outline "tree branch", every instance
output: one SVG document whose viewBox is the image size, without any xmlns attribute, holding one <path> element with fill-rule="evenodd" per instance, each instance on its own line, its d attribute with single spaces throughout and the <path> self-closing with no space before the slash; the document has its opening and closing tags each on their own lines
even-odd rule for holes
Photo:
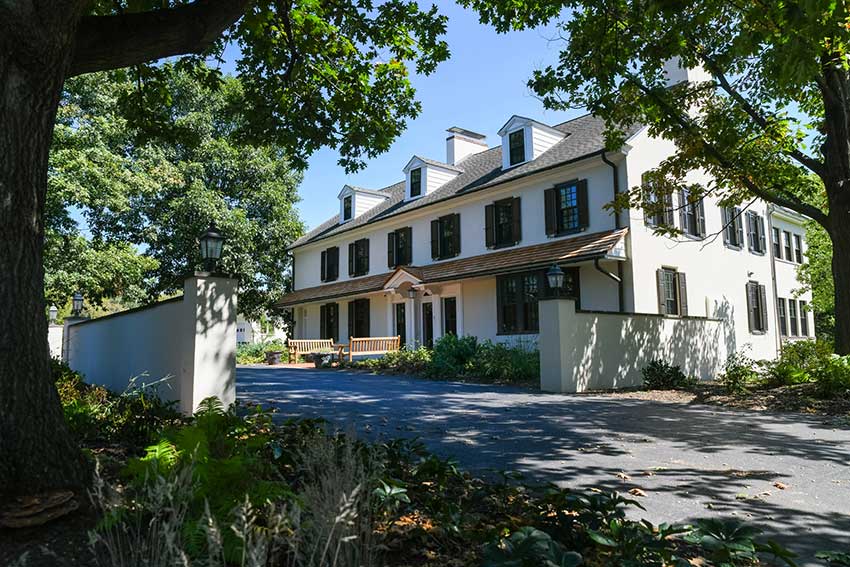
<svg viewBox="0 0 850 567">
<path fill-rule="evenodd" d="M 210 47 L 228 27 L 237 21 L 243 15 L 250 0 L 196 0 L 190 3 L 173 8 L 136 13 L 105 16 L 87 16 L 82 18 L 76 33 L 75 51 L 68 75 L 73 76 L 92 72 L 126 67 L 167 57 L 201 52 Z"/>
</svg>

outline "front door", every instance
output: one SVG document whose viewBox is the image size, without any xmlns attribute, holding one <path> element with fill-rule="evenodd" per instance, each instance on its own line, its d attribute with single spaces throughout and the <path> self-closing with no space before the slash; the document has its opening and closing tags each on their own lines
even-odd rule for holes
<svg viewBox="0 0 850 567">
<path fill-rule="evenodd" d="M 395 303 L 395 334 L 400 337 L 400 345 L 406 345 L 406 316 L 405 318 L 406 311 L 404 303 Z"/>
<path fill-rule="evenodd" d="M 429 348 L 433 347 L 433 307 L 431 303 L 422 303 L 422 316 L 423 344 Z"/>
</svg>

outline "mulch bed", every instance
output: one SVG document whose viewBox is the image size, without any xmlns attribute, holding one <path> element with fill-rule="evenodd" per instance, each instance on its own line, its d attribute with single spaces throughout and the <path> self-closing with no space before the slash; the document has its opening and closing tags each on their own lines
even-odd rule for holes
<svg viewBox="0 0 850 567">
<path fill-rule="evenodd" d="M 850 417 L 850 397 L 841 397 L 830 399 L 820 399 L 816 397 L 816 385 L 809 383 L 748 392 L 739 394 L 729 394 L 722 385 L 714 383 L 705 383 L 697 386 L 692 390 L 615 391 L 589 392 L 583 395 L 602 395 L 607 397 L 691 404 L 703 404 L 755 411 L 799 413 L 822 416 L 843 416 Z"/>
</svg>

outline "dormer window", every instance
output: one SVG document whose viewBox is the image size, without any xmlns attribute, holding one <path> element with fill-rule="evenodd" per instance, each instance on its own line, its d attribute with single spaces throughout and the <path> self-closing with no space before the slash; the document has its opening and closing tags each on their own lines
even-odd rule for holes
<svg viewBox="0 0 850 567">
<path fill-rule="evenodd" d="M 351 220 L 352 214 L 352 196 L 350 195 L 344 197 L 343 204 L 343 221 Z"/>
<path fill-rule="evenodd" d="M 417 168 L 410 171 L 410 194 L 411 198 L 417 197 L 421 195 L 422 185 L 422 168 Z"/>
<path fill-rule="evenodd" d="M 511 166 L 521 163 L 526 161 L 525 154 L 524 128 L 510 133 L 509 136 L 509 162 Z"/>
</svg>

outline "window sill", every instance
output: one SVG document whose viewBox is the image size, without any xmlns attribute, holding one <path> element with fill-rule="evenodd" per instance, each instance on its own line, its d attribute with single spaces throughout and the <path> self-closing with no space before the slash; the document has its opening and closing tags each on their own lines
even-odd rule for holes
<svg viewBox="0 0 850 567">
<path fill-rule="evenodd" d="M 497 332 L 497 336 L 505 336 L 526 335 L 536 335 L 540 334 L 539 330 L 534 330 L 532 331 L 501 331 Z"/>
<path fill-rule="evenodd" d="M 728 249 L 740 252 L 741 251 L 743 250 L 743 246 L 739 245 L 735 245 L 727 243 L 724 242 L 724 246 Z"/>
<path fill-rule="evenodd" d="M 767 334 L 767 331 L 763 331 L 754 330 L 750 331 L 750 334 L 753 335 L 763 336 Z"/>
<path fill-rule="evenodd" d="M 588 227 L 579 227 L 581 228 L 574 229 L 557 231 L 553 234 L 548 236 L 551 238 L 554 238 L 573 235 L 582 233 L 587 231 Z"/>
<path fill-rule="evenodd" d="M 758 251 L 751 249 L 750 248 L 749 252 L 754 255 L 763 256 L 767 255 L 765 251 Z"/>
<path fill-rule="evenodd" d="M 521 241 L 517 241 L 515 242 L 511 242 L 507 243 L 497 244 L 487 247 L 488 250 L 495 250 L 513 247 L 513 246 L 517 246 L 520 242 Z"/>
<path fill-rule="evenodd" d="M 775 256 L 774 254 L 774 260 L 779 262 L 793 266 L 800 266 L 801 264 L 796 262 L 796 261 L 787 260 L 781 257 Z"/>
</svg>

